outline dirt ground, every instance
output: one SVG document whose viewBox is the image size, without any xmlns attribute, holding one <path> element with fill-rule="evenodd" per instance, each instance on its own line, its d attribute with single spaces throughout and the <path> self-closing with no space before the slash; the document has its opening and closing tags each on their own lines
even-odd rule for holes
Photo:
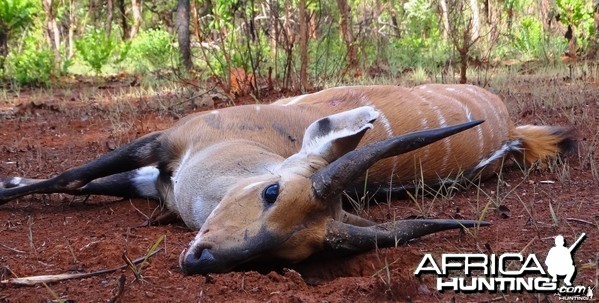
<svg viewBox="0 0 599 303">
<path fill-rule="evenodd" d="M 507 170 L 502 177 L 462 191 L 441 196 L 433 195 L 412 201 L 398 201 L 370 205 L 364 215 L 379 222 L 425 215 L 432 218 L 459 218 L 478 219 L 481 215 L 493 225 L 468 232 L 451 231 L 429 236 L 394 249 L 383 249 L 341 259 L 311 260 L 292 265 L 263 265 L 229 273 L 204 276 L 184 276 L 178 266 L 179 253 L 196 234 L 180 224 L 139 227 L 156 208 L 156 202 L 141 200 L 120 200 L 94 196 L 87 199 L 60 194 L 28 196 L 0 206 L 0 280 L 16 277 L 97 271 L 122 265 L 124 255 L 131 259 L 142 257 L 161 236 L 165 236 L 158 253 L 150 257 L 140 271 L 143 278 L 138 281 L 129 267 L 101 275 L 33 286 L 0 285 L 0 302 L 105 302 L 274 302 L 378 302 L 382 301 L 419 302 L 475 302 L 492 301 L 557 302 L 553 294 L 501 293 L 464 294 L 447 291 L 440 294 L 436 289 L 436 275 L 414 276 L 414 272 L 426 252 L 438 257 L 447 252 L 498 254 L 509 252 L 536 253 L 542 263 L 557 234 L 563 235 L 570 244 L 583 232 L 588 235 L 574 256 L 577 269 L 576 284 L 597 286 L 599 250 L 599 183 L 597 179 L 599 128 L 599 84 L 593 79 L 575 85 L 565 79 L 525 80 L 496 89 L 506 101 L 516 123 L 573 125 L 578 131 L 580 151 L 568 159 L 567 164 L 553 166 L 553 171 L 534 171 L 527 175 L 520 169 Z M 195 108 L 184 102 L 176 111 L 153 106 L 181 97 L 174 95 L 141 96 L 130 93 L 134 88 L 107 86 L 90 96 L 77 86 L 38 93 L 25 91 L 9 97 L 16 106 L 0 103 L 0 176 L 26 176 L 32 178 L 44 178 L 92 159 L 129 140 L 155 130 L 166 128 L 184 114 L 226 105 L 218 99 L 214 105 Z M 555 100 L 538 100 L 542 84 L 556 92 Z"/>
</svg>

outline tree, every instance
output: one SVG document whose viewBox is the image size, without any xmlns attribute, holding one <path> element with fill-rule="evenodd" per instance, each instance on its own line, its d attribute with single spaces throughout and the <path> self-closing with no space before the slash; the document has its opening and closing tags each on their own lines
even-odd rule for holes
<svg viewBox="0 0 599 303">
<path fill-rule="evenodd" d="M 340 13 L 340 27 L 341 35 L 346 45 L 346 49 L 347 71 L 354 70 L 357 72 L 358 66 L 357 46 L 354 42 L 355 39 L 353 33 L 351 18 L 350 6 L 348 5 L 347 0 L 337 0 L 338 5 Z"/>
<path fill-rule="evenodd" d="M 60 42 L 61 44 L 60 32 L 56 18 L 56 10 L 54 7 L 54 0 L 42 0 L 42 2 L 46 16 L 46 21 L 45 19 L 46 27 L 46 37 L 49 44 L 54 53 L 55 57 L 55 67 L 59 67 L 61 59 L 60 52 Z"/>
<path fill-rule="evenodd" d="M 112 25 L 113 13 L 113 0 L 107 0 L 106 9 L 106 16 L 105 29 L 105 33 L 106 37 L 110 37 Z"/>
<path fill-rule="evenodd" d="M 5 59 L 9 52 L 8 40 L 25 28 L 32 19 L 35 7 L 31 1 L 9 0 L 0 0 L 0 70 L 3 71 Z"/>
<path fill-rule="evenodd" d="M 309 88 L 307 75 L 308 59 L 308 22 L 309 24 L 308 16 L 306 12 L 306 0 L 300 0 L 298 6 L 299 4 L 299 36 L 300 58 L 300 86 L 301 90 L 305 92 Z"/>
<path fill-rule="evenodd" d="M 468 5 L 463 2 L 466 0 L 453 0 L 448 3 L 449 15 L 450 40 L 459 55 L 460 61 L 460 78 L 459 82 L 463 84 L 467 82 L 467 77 L 468 61 L 470 58 L 470 51 L 480 38 L 480 34 L 474 35 L 475 26 L 473 25 L 474 15 L 472 3 L 471 0 Z M 469 5 L 470 11 L 465 7 Z"/>
<path fill-rule="evenodd" d="M 568 40 L 568 55 L 571 57 L 576 57 L 578 49 L 578 34 L 580 24 L 592 15 L 587 5 L 587 0 L 557 0 L 556 2 L 559 12 L 559 21 L 568 27 L 564 37 Z"/>
<path fill-rule="evenodd" d="M 126 40 L 129 33 L 129 25 L 127 21 L 126 11 L 125 0 L 117 0 L 118 9 L 122 30 L 122 40 Z"/>
<path fill-rule="evenodd" d="M 191 59 L 190 38 L 190 31 L 189 27 L 190 15 L 190 0 L 179 0 L 177 6 L 175 24 L 178 38 L 179 50 L 183 65 L 188 71 L 193 68 L 193 64 Z"/>
<path fill-rule="evenodd" d="M 142 17 L 141 12 L 141 1 L 143 0 L 133 0 L 131 1 L 132 5 L 133 25 L 132 24 L 131 31 L 129 37 L 132 39 L 137 36 L 137 32 L 138 33 L 141 26 Z M 188 3 L 189 5 L 189 1 L 187 1 Z"/>
<path fill-rule="evenodd" d="M 477 40 L 480 35 L 480 27 L 481 27 L 480 23 L 479 10 L 477 0 L 470 0 L 469 3 L 472 14 L 471 25 L 471 39 L 473 40 Z"/>
</svg>

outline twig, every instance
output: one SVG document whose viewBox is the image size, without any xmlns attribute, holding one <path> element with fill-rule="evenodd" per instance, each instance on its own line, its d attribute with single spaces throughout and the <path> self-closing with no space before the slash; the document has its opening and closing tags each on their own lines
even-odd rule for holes
<svg viewBox="0 0 599 303">
<path fill-rule="evenodd" d="M 575 218 L 568 218 L 565 220 L 570 221 L 571 221 L 587 224 L 594 226 L 596 226 L 598 225 L 594 223 L 586 220 Z"/>
<path fill-rule="evenodd" d="M 22 254 L 27 252 L 23 251 L 22 251 L 8 246 L 4 244 L 0 243 L 0 246 L 6 249 L 16 253 L 20 253 Z"/>
<path fill-rule="evenodd" d="M 32 286 L 41 283 L 52 283 L 70 279 L 85 278 L 96 276 L 107 273 L 111 273 L 127 267 L 129 265 L 125 264 L 111 269 L 106 269 L 94 272 L 88 273 L 63 274 L 51 275 L 45 275 L 33 276 L 18 278 L 13 278 L 0 281 L 0 284 L 7 284 L 25 286 Z M 138 258 L 132 261 L 133 264 L 137 264 L 146 260 L 151 256 L 162 250 L 163 249 L 158 249 L 151 253 Z"/>
</svg>

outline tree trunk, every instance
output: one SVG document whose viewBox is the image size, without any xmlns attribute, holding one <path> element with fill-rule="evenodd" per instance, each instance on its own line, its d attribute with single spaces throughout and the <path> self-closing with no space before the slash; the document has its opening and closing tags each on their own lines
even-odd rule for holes
<svg viewBox="0 0 599 303">
<path fill-rule="evenodd" d="M 396 38 L 401 38 L 401 31 L 400 31 L 398 19 L 396 5 L 395 0 L 390 0 L 389 2 L 391 21 L 393 25 L 394 29 L 393 28 Z M 443 1 L 445 0 L 440 0 Z"/>
<path fill-rule="evenodd" d="M 449 17 L 449 13 L 447 4 L 446 0 L 440 0 L 440 4 L 442 16 L 443 27 L 443 37 L 445 41 L 448 41 L 450 30 Z"/>
<path fill-rule="evenodd" d="M 113 14 L 113 0 L 107 0 L 106 9 L 106 14 L 105 33 L 106 37 L 110 37 L 112 24 Z"/>
<path fill-rule="evenodd" d="M 67 44 L 68 54 L 67 58 L 72 58 L 74 54 L 74 34 L 76 26 L 77 17 L 76 10 L 76 3 L 78 3 L 74 0 L 70 0 L 69 3 L 69 14 L 68 35 L 68 39 Z"/>
<path fill-rule="evenodd" d="M 547 32 L 550 28 L 552 16 L 552 7 L 549 2 L 549 0 L 539 0 L 537 1 L 538 11 L 539 21 L 541 21 L 543 32 Z"/>
<path fill-rule="evenodd" d="M 351 20 L 350 8 L 346 0 L 337 0 L 338 5 L 340 13 L 340 26 L 341 34 L 346 45 L 347 50 L 347 71 L 353 70 L 357 73 L 358 64 L 357 51 L 356 46 L 354 43 L 354 39 Z"/>
<path fill-rule="evenodd" d="M 55 68 L 58 68 L 60 65 L 60 32 L 56 20 L 55 16 L 55 12 L 53 8 L 53 0 L 43 0 L 43 4 L 44 10 L 46 14 L 46 35 L 49 43 L 54 53 L 55 57 Z"/>
<path fill-rule="evenodd" d="M 142 17 L 141 12 L 141 1 L 143 0 L 133 0 L 131 1 L 132 5 L 133 25 L 132 24 L 131 31 L 129 36 L 131 39 L 135 38 L 141 26 Z"/>
<path fill-rule="evenodd" d="M 201 37 L 199 20 L 197 4 L 197 0 L 191 0 L 190 5 L 191 13 L 191 17 L 193 21 L 194 33 L 194 34 L 200 42 L 202 41 Z"/>
<path fill-rule="evenodd" d="M 99 0 L 90 0 L 89 3 L 89 14 L 91 23 L 94 28 L 97 26 L 97 20 L 100 15 L 98 9 L 99 4 L 98 3 Z"/>
<path fill-rule="evenodd" d="M 471 36 L 472 41 L 476 41 L 478 38 L 480 34 L 480 14 L 477 0 L 470 0 L 469 3 L 472 12 L 471 27 L 472 25 Z"/>
<path fill-rule="evenodd" d="M 307 72 L 308 60 L 308 24 L 309 20 L 306 11 L 306 0 L 299 0 L 299 37 L 300 59 L 300 88 L 304 93 L 309 89 Z"/>
<path fill-rule="evenodd" d="M 283 75 L 283 88 L 284 90 L 293 88 L 293 80 L 292 76 L 293 64 L 293 49 L 295 45 L 296 37 L 296 29 L 294 25 L 295 24 L 290 21 L 293 20 L 292 1 L 288 0 L 285 3 L 285 16 L 282 31 L 283 32 L 282 37 L 284 41 L 283 47 L 285 51 L 286 58 Z"/>
<path fill-rule="evenodd" d="M 193 68 L 193 64 L 191 59 L 190 38 L 189 19 L 190 21 L 190 0 L 179 0 L 177 5 L 176 18 L 175 22 L 177 31 L 178 38 L 179 50 L 183 65 L 188 71 Z"/>
<path fill-rule="evenodd" d="M 127 20 L 126 11 L 125 0 L 118 0 L 118 8 L 120 16 L 120 19 L 122 31 L 122 39 L 125 40 L 127 39 L 129 32 L 129 26 Z"/>
<path fill-rule="evenodd" d="M 1 19 L 0 21 L 0 76 L 1 78 L 4 74 L 4 67 L 5 59 L 8 54 L 8 32 L 3 23 Z"/>
<path fill-rule="evenodd" d="M 576 34 L 576 29 L 574 25 L 568 25 L 568 29 L 566 35 L 565 35 L 568 40 L 568 56 L 572 58 L 576 58 L 577 54 L 578 46 Z"/>
<path fill-rule="evenodd" d="M 270 14 L 269 23 L 269 41 L 271 53 L 271 56 L 275 64 L 275 75 L 276 73 L 276 64 L 277 60 L 276 59 L 278 47 L 279 31 L 279 8 L 277 0 L 269 0 L 269 10 Z"/>
<path fill-rule="evenodd" d="M 470 32 L 471 28 L 463 28 L 462 43 L 458 50 L 460 57 L 460 84 L 467 84 L 467 75 L 468 61 L 469 55 L 468 55 L 471 45 L 471 41 L 473 41 L 472 36 Z"/>
</svg>

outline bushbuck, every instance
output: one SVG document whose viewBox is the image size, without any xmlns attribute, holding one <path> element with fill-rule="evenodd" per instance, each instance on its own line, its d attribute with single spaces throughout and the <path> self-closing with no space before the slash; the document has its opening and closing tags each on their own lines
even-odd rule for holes
<svg viewBox="0 0 599 303">
<path fill-rule="evenodd" d="M 378 224 L 344 210 L 342 206 L 342 192 L 367 187 L 370 191 L 395 192 L 413 188 L 418 184 L 440 185 L 462 179 L 486 178 L 496 173 L 503 159 L 508 156 L 524 163 L 532 163 L 556 156 L 573 146 L 574 139 L 568 128 L 548 126 L 513 126 L 505 105 L 499 97 L 481 88 L 469 85 L 423 85 L 412 88 L 389 86 L 365 86 L 332 88 L 320 92 L 282 100 L 270 105 L 246 105 L 192 114 L 180 120 L 171 128 L 146 135 L 83 165 L 71 169 L 49 179 L 30 179 L 18 177 L 4 177 L 0 181 L 0 204 L 33 193 L 65 193 L 77 195 L 93 194 L 157 199 L 198 233 L 181 255 L 180 264 L 185 274 L 224 272 L 251 260 L 269 258 L 297 262 L 317 253 L 353 253 L 381 247 L 392 247 L 418 237 L 443 230 L 488 224 L 474 220 L 402 220 Z"/>
</svg>

